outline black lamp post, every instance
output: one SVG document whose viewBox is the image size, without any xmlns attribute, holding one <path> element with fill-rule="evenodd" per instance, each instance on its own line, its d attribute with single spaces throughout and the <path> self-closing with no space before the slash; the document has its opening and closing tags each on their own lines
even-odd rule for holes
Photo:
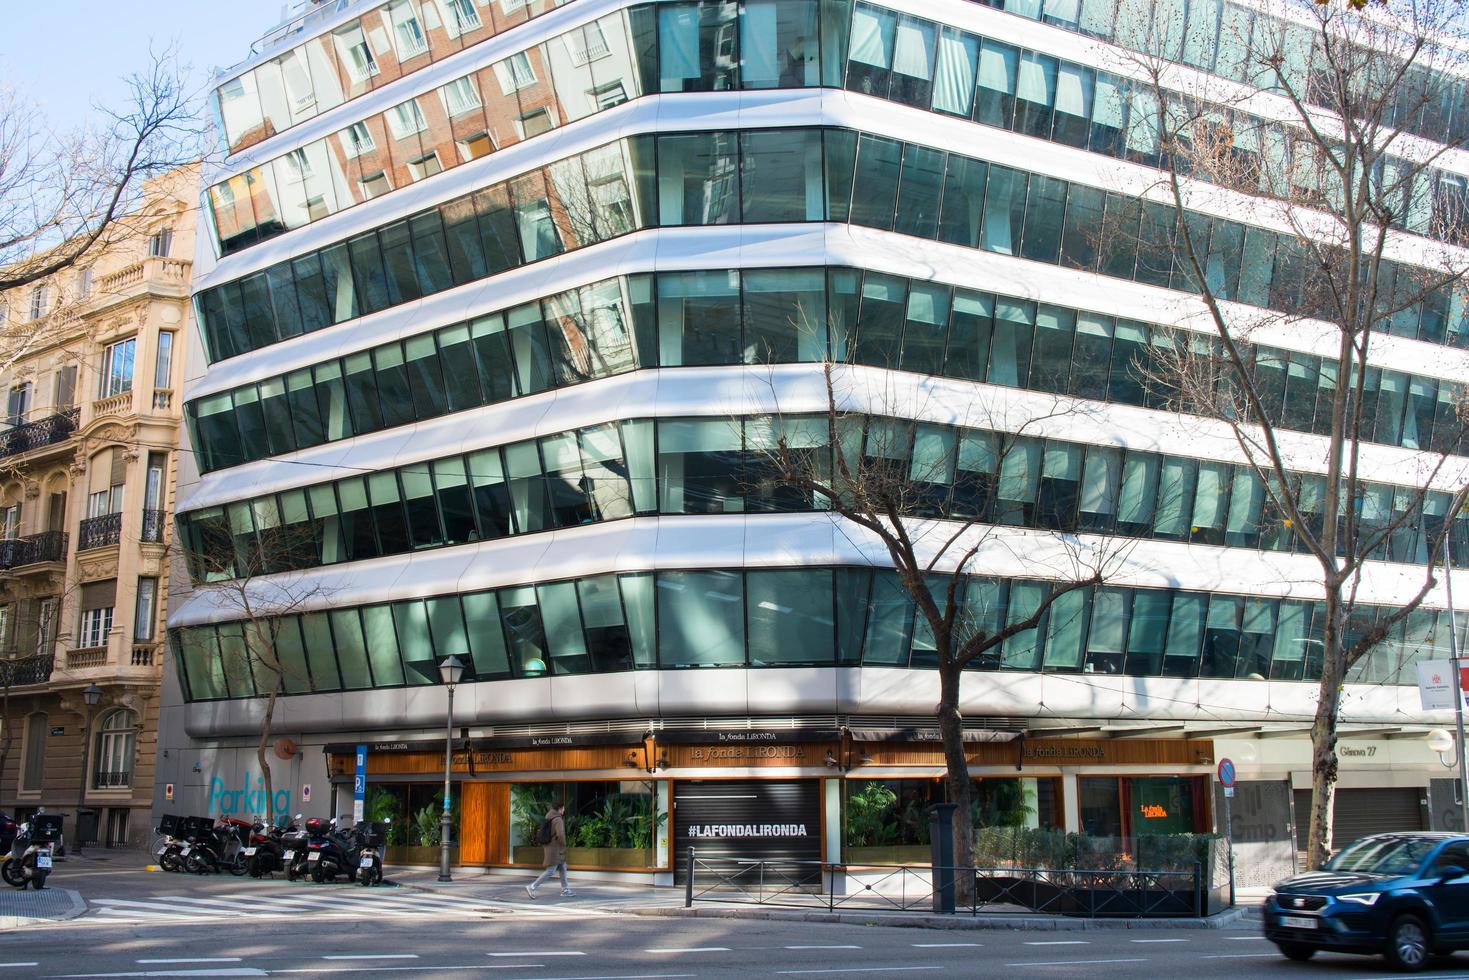
<svg viewBox="0 0 1469 980">
<path fill-rule="evenodd" d="M 453 881 L 450 872 L 451 792 L 452 739 L 453 733 L 453 702 L 455 687 L 465 673 L 465 666 L 457 656 L 450 655 L 444 658 L 438 666 L 440 678 L 447 688 L 448 702 L 446 716 L 446 738 L 443 805 L 441 820 L 441 850 L 439 882 Z"/>
<path fill-rule="evenodd" d="M 78 802 L 76 810 L 76 820 L 74 845 L 76 854 L 82 854 L 82 834 L 81 819 L 87 791 L 90 741 L 90 729 L 94 707 L 100 702 L 103 691 L 93 681 L 81 693 L 85 704 L 84 721 L 82 732 L 83 741 Z"/>
</svg>

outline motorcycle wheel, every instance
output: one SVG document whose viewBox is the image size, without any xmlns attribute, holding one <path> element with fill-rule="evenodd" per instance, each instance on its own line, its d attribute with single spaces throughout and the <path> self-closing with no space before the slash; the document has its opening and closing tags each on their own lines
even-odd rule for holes
<svg viewBox="0 0 1469 980">
<path fill-rule="evenodd" d="M 30 882 L 34 890 L 41 890 L 44 888 L 46 879 L 49 873 L 44 871 L 36 871 Z"/>
<path fill-rule="evenodd" d="M 215 871 L 213 859 L 207 856 L 191 853 L 185 857 L 185 871 L 194 874 L 207 874 Z"/>
<path fill-rule="evenodd" d="M 299 876 L 296 863 L 292 862 L 286 869 L 287 880 L 293 882 L 297 880 Z"/>
<path fill-rule="evenodd" d="M 254 857 L 250 857 L 246 862 L 245 870 L 249 877 L 257 879 L 262 878 L 264 873 L 261 861 Z"/>
<path fill-rule="evenodd" d="M 333 862 L 323 860 L 317 862 L 312 874 L 313 880 L 317 883 L 329 883 L 334 881 L 337 874 L 337 869 Z"/>
<path fill-rule="evenodd" d="M 165 851 L 159 858 L 159 866 L 165 871 L 173 873 L 181 872 L 182 866 L 176 851 Z"/>
<path fill-rule="evenodd" d="M 237 854 L 234 861 L 229 866 L 229 870 L 232 875 L 238 877 L 245 875 L 247 870 L 246 859 L 243 854 Z"/>
<path fill-rule="evenodd" d="M 0 867 L 0 877 L 3 877 L 4 882 L 14 887 L 24 889 L 26 882 L 24 871 L 12 860 L 6 860 Z"/>
</svg>

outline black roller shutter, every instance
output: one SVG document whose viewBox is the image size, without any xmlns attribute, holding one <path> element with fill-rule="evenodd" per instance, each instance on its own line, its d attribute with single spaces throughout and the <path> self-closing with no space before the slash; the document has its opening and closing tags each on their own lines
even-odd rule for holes
<svg viewBox="0 0 1469 980">
<path fill-rule="evenodd" d="M 678 781 L 674 787 L 674 819 L 676 880 L 685 880 L 688 848 L 694 846 L 699 862 L 728 865 L 737 860 L 777 860 L 813 862 L 821 861 L 821 805 L 820 780 L 724 780 Z M 816 867 L 811 867 L 812 876 L 819 880 Z"/>
<path fill-rule="evenodd" d="M 1333 850 L 1337 850 L 1356 840 L 1373 834 L 1400 831 L 1415 831 L 1425 829 L 1425 808 L 1422 804 L 1423 788 L 1378 788 L 1336 789 L 1333 810 Z M 1298 788 L 1295 792 L 1295 815 L 1298 849 L 1306 850 L 1312 793 Z"/>
</svg>

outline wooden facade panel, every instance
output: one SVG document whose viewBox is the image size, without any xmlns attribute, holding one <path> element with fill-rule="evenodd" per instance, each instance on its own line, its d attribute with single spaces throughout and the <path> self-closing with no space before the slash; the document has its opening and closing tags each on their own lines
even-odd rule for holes
<svg viewBox="0 0 1469 980">
<path fill-rule="evenodd" d="M 501 865 L 509 863 L 510 854 L 509 843 L 510 784 L 506 782 L 485 782 L 473 784 L 486 787 L 486 811 L 485 826 L 487 863 Z"/>
<path fill-rule="evenodd" d="M 492 822 L 491 818 L 489 784 L 482 782 L 465 782 L 460 789 L 460 822 L 459 857 L 462 864 L 482 864 L 489 860 L 488 836 Z"/>
</svg>

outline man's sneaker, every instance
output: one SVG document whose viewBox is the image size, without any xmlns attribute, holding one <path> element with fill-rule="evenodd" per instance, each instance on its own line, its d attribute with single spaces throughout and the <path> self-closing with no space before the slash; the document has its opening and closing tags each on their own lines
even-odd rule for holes
<svg viewBox="0 0 1469 980">
<path fill-rule="evenodd" d="M 573 897 L 575 893 L 570 889 L 564 889 L 560 893 L 561 897 Z"/>
<path fill-rule="evenodd" d="M 527 894 L 531 900 L 536 900 L 536 891 L 534 886 L 528 885 L 524 887 Z"/>
</svg>

